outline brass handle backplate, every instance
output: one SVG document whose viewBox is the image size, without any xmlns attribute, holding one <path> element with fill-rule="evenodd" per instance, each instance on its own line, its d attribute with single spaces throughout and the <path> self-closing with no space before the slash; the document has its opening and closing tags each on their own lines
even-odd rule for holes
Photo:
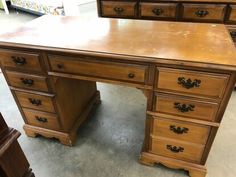
<svg viewBox="0 0 236 177">
<path fill-rule="evenodd" d="M 193 82 L 189 77 L 189 79 L 185 79 L 185 77 L 178 77 L 178 79 L 177 83 L 183 87 L 187 89 L 193 88 L 196 87 L 200 87 L 201 81 L 202 80 L 196 79 L 195 78 Z"/>
<path fill-rule="evenodd" d="M 177 127 L 174 125 L 170 125 L 170 130 L 177 134 L 181 134 L 188 133 L 189 129 L 185 127 L 180 128 L 182 127 Z"/>
<path fill-rule="evenodd" d="M 34 84 L 34 80 L 31 79 L 21 78 L 22 83 L 25 85 L 30 87 L 31 86 Z"/>
<path fill-rule="evenodd" d="M 175 102 L 174 104 L 174 108 L 175 108 L 180 111 L 184 113 L 186 112 L 193 111 L 194 111 L 195 105 L 189 104 L 190 105 L 184 104 L 180 104 L 182 103 Z"/>
<path fill-rule="evenodd" d="M 123 13 L 124 11 L 125 10 L 121 7 L 114 7 L 114 9 L 113 10 L 119 15 Z"/>
<path fill-rule="evenodd" d="M 25 58 L 23 57 L 11 56 L 13 57 L 11 57 L 13 61 L 16 65 L 21 66 L 25 65 L 27 63 Z"/>
<path fill-rule="evenodd" d="M 208 15 L 210 13 L 206 10 L 199 10 L 194 13 L 199 17 L 204 17 Z"/>
<path fill-rule="evenodd" d="M 152 11 L 154 14 L 158 16 L 164 13 L 164 10 L 160 8 L 154 8 Z"/>
<path fill-rule="evenodd" d="M 28 98 L 29 102 L 34 105 L 37 106 L 41 105 L 42 104 L 41 100 L 30 98 Z"/>
<path fill-rule="evenodd" d="M 184 152 L 184 148 L 183 147 L 179 147 L 170 145 L 167 145 L 166 148 L 172 152 L 176 153 L 183 152 Z"/>
<path fill-rule="evenodd" d="M 36 120 L 40 122 L 45 123 L 47 122 L 47 119 L 42 117 L 36 116 L 35 115 Z"/>
</svg>

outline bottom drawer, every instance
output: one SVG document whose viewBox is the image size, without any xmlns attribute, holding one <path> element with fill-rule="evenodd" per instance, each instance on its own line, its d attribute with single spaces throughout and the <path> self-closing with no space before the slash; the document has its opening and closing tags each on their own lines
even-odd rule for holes
<svg viewBox="0 0 236 177">
<path fill-rule="evenodd" d="M 204 149 L 204 145 L 200 145 L 191 143 L 177 141 L 172 139 L 168 139 L 160 137 L 155 137 L 157 138 L 151 137 L 151 141 L 150 152 L 159 155 L 164 156 L 181 160 L 188 161 L 196 163 L 200 163 L 202 156 L 203 151 Z"/>
<path fill-rule="evenodd" d="M 39 111 L 37 111 L 29 109 L 23 109 L 23 111 L 27 120 L 28 124 L 35 126 L 41 127 L 43 128 L 55 130 L 59 130 L 60 128 L 58 120 L 56 115 L 51 113 L 47 113 Z"/>
</svg>

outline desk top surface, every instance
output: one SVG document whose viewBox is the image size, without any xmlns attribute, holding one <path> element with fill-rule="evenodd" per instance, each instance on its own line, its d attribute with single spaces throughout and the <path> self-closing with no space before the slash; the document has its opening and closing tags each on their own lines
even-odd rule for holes
<svg viewBox="0 0 236 177">
<path fill-rule="evenodd" d="M 47 16 L 43 16 L 26 24 L 21 27 L 0 35 L 0 46 L 15 46 L 44 49 L 52 51 L 56 49 L 61 51 L 68 50 L 75 52 L 85 52 L 110 55 L 134 56 L 139 58 L 144 61 L 153 61 L 164 60 L 168 63 L 173 61 L 220 65 L 236 69 L 236 50 L 232 40 L 225 26 L 218 24 L 189 23 L 177 22 L 150 21 L 142 20 L 114 19 L 97 18 L 89 19 L 85 19 L 77 17 Z"/>
</svg>

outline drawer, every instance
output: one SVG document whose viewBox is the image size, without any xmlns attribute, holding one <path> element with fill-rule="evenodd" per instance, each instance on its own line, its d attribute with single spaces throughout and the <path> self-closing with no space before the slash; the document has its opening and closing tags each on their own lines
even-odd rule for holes
<svg viewBox="0 0 236 177">
<path fill-rule="evenodd" d="M 60 128 L 58 120 L 56 115 L 51 113 L 47 113 L 24 108 L 23 111 L 25 116 L 27 120 L 27 123 L 31 125 L 40 127 L 48 129 L 57 130 L 61 129 Z"/>
<path fill-rule="evenodd" d="M 229 32 L 232 38 L 232 39 L 236 44 L 236 28 L 231 28 L 230 27 Z"/>
<path fill-rule="evenodd" d="M 169 138 L 195 143 L 204 145 L 205 144 L 207 140 L 209 135 L 210 127 L 208 126 L 180 121 L 168 119 L 159 118 L 154 116 L 153 121 L 152 134 L 155 136 L 159 136 Z"/>
<path fill-rule="evenodd" d="M 177 141 L 172 139 L 168 139 L 161 137 L 157 137 L 155 138 L 151 137 L 151 139 L 150 152 L 155 154 L 168 157 L 186 161 L 197 163 L 200 163 L 204 149 L 204 145 L 200 145 L 192 143 L 183 142 L 181 141 Z"/>
<path fill-rule="evenodd" d="M 61 72 L 73 74 L 77 74 L 87 76 L 97 77 L 104 78 L 120 80 L 132 82 L 144 83 L 145 81 L 146 73 L 148 72 L 148 68 L 147 66 L 139 65 L 134 65 L 122 63 L 99 62 L 86 62 L 79 60 L 75 58 L 67 58 L 63 57 L 49 56 L 49 59 L 52 70 L 57 72 Z"/>
<path fill-rule="evenodd" d="M 175 115 L 188 118 L 193 118 L 211 121 L 214 121 L 216 114 L 218 110 L 218 105 L 217 103 L 205 102 L 197 100 L 195 100 L 191 98 L 184 98 L 177 96 L 173 96 L 161 94 L 156 94 L 159 95 L 154 98 L 156 98 L 156 102 L 154 110 L 155 111 L 159 113 L 167 114 L 171 115 Z"/>
<path fill-rule="evenodd" d="M 223 22 L 225 14 L 226 5 L 222 5 L 204 4 L 190 4 L 184 3 L 183 6 L 183 19 L 199 21 L 208 21 L 219 22 Z"/>
<path fill-rule="evenodd" d="M 4 50 L 0 50 L 0 54 L 1 58 L 0 58 L 2 66 L 6 67 L 19 68 L 24 69 L 22 70 L 37 71 L 41 71 L 42 69 L 40 63 L 40 55 L 36 53 L 28 53 L 17 51 Z"/>
<path fill-rule="evenodd" d="M 230 75 L 222 74 L 208 73 L 195 71 L 183 70 L 174 69 L 162 68 L 158 68 L 159 72 L 157 86 L 157 88 L 161 90 L 172 91 L 187 94 L 196 95 L 206 97 L 218 98 L 222 98 L 223 95 Z"/>
<path fill-rule="evenodd" d="M 102 16 L 122 17 L 135 17 L 136 15 L 136 2 L 132 2 L 118 1 L 102 1 L 101 4 L 101 8 Z"/>
<path fill-rule="evenodd" d="M 9 85 L 15 87 L 30 89 L 40 91 L 48 91 L 48 89 L 46 81 L 46 77 L 34 75 L 28 74 L 19 73 L 19 72 L 6 71 L 6 75 L 8 80 Z"/>
<path fill-rule="evenodd" d="M 230 12 L 229 19 L 228 20 L 232 22 L 236 22 L 236 5 L 230 5 Z"/>
<path fill-rule="evenodd" d="M 175 18 L 176 16 L 176 10 L 177 4 L 175 3 L 146 3 L 142 2 L 140 3 L 141 15 L 142 17 L 146 17 L 161 18 Z"/>
<path fill-rule="evenodd" d="M 30 108 L 38 110 L 47 111 L 45 112 L 50 112 L 54 113 L 55 111 L 53 104 L 53 97 L 46 96 L 34 94 L 22 92 L 16 91 L 14 91 L 15 94 L 21 106 L 22 107 L 26 108 Z"/>
</svg>

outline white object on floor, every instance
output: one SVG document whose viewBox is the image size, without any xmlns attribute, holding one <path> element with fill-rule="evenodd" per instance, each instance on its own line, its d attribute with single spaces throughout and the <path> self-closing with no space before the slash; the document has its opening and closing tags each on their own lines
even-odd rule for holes
<svg viewBox="0 0 236 177">
<path fill-rule="evenodd" d="M 9 14 L 9 12 L 6 2 L 6 0 L 1 0 L 6 14 Z"/>
</svg>

